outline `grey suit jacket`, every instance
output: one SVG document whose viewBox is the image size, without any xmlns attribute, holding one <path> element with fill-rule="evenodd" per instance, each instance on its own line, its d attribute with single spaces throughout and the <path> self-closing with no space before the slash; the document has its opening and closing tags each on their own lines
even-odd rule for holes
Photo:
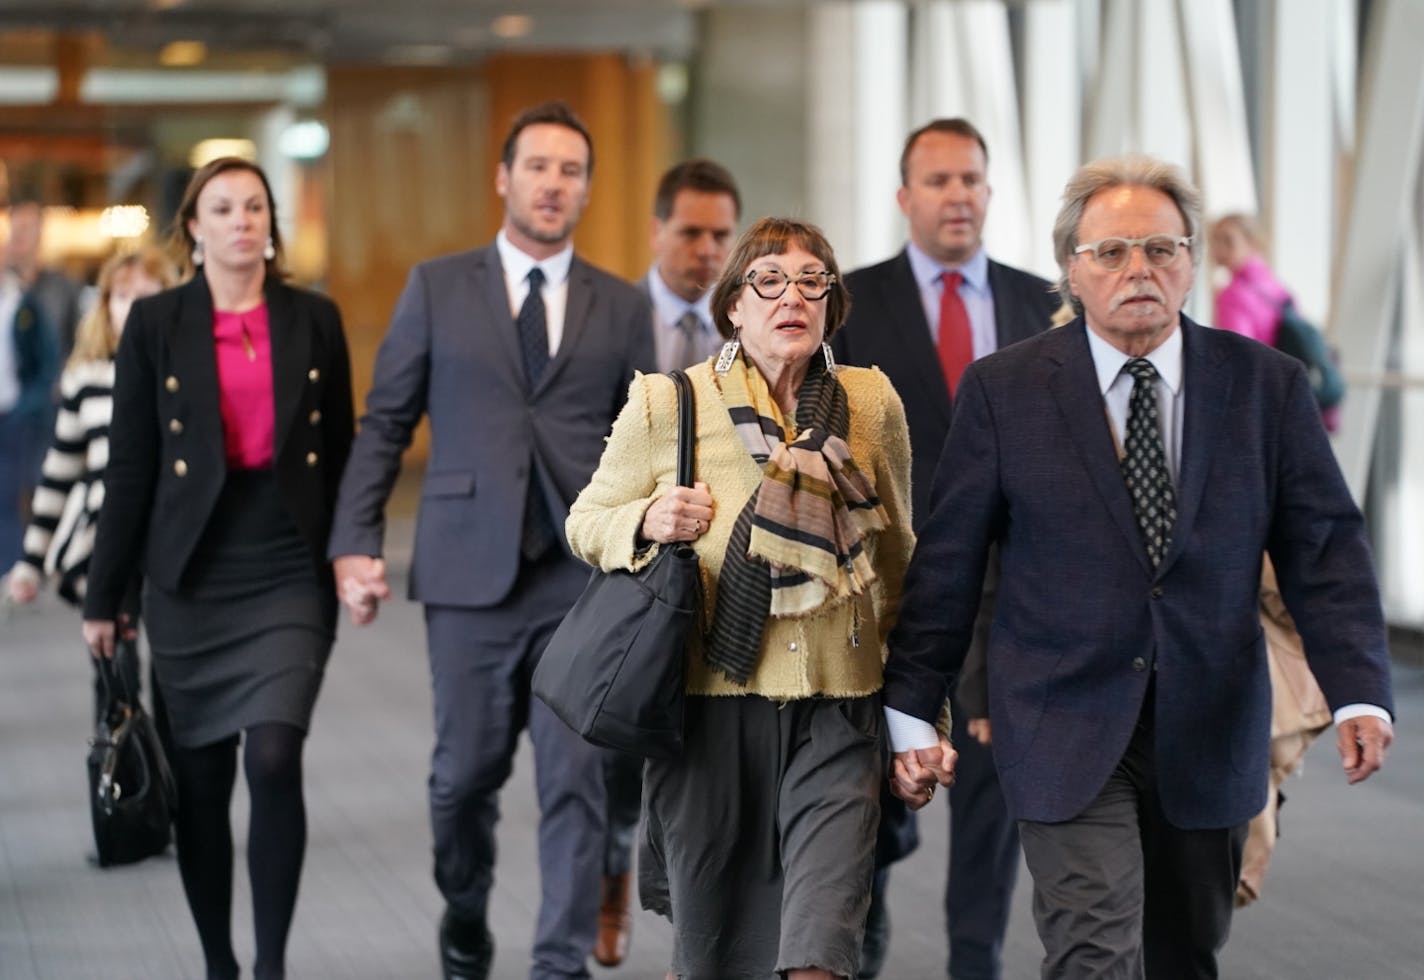
<svg viewBox="0 0 1424 980">
<path fill-rule="evenodd" d="M 430 260 L 413 267 L 380 349 L 366 409 L 340 491 L 328 554 L 381 555 L 385 504 L 399 469 L 401 455 L 422 415 L 430 416 L 431 442 L 419 511 L 409 592 L 412 599 L 432 604 L 479 608 L 497 605 L 510 593 L 519 572 L 521 532 L 530 479 L 537 480 L 556 527 L 561 531 L 570 504 L 592 475 L 635 370 L 654 371 L 648 303 L 632 286 L 575 257 L 571 266 L 562 342 L 533 392 L 526 391 L 523 362 L 498 252 L 491 246 Z"/>
</svg>

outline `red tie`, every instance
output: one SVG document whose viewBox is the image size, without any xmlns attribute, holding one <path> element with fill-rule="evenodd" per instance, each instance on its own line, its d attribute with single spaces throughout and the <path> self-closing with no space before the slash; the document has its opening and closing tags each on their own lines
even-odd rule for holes
<svg viewBox="0 0 1424 980">
<path fill-rule="evenodd" d="M 967 310 L 957 290 L 964 277 L 958 272 L 946 272 L 942 274 L 943 288 L 941 300 L 938 337 L 938 350 L 939 360 L 952 398 L 963 372 L 973 359 L 973 336 Z"/>
</svg>

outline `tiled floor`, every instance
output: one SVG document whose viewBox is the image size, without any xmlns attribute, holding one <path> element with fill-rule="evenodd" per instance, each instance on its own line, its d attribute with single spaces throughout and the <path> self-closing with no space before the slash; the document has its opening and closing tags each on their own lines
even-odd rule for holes
<svg viewBox="0 0 1424 980">
<path fill-rule="evenodd" d="M 171 854 L 130 867 L 100 871 L 88 859 L 92 850 L 83 776 L 89 692 L 87 667 L 74 612 L 48 599 L 0 620 L 0 980 L 200 978 L 201 960 Z M 316 716 L 306 761 L 310 844 L 289 956 L 294 980 L 436 978 L 434 931 L 441 904 L 432 882 L 424 797 L 430 735 L 428 679 L 419 609 L 399 599 L 366 631 L 343 625 Z M 1401 667 L 1396 674 L 1401 719 L 1388 771 L 1361 787 L 1346 789 L 1330 743 L 1316 745 L 1304 776 L 1289 785 L 1283 837 L 1264 901 L 1239 915 L 1223 963 L 1224 977 L 1282 980 L 1424 977 L 1424 937 L 1418 895 L 1424 859 L 1424 669 Z M 494 977 L 515 980 L 527 975 L 527 952 L 537 898 L 533 838 L 536 815 L 526 758 L 522 757 L 503 797 L 499 869 L 491 923 L 499 942 Z M 945 812 L 937 801 L 922 822 L 923 850 L 896 871 L 891 888 L 895 943 L 884 976 L 889 980 L 943 976 L 944 943 L 939 909 L 946 845 Z M 632 958 L 617 972 L 594 968 L 595 977 L 659 978 L 664 974 L 671 940 L 667 924 L 645 913 L 636 922 Z M 1020 886 L 1004 956 L 1006 978 L 1036 977 L 1039 949 L 1029 913 L 1029 888 Z M 245 872 L 239 871 L 234 917 L 240 960 L 251 963 Z M 245 830 L 245 802 L 240 788 L 233 818 L 240 853 Z M 397 522 L 392 537 L 408 541 L 409 526 Z"/>
</svg>

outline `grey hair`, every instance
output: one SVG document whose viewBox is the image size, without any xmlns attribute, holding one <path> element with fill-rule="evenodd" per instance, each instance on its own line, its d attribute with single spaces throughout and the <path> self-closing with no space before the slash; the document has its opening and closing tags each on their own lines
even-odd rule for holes
<svg viewBox="0 0 1424 980">
<path fill-rule="evenodd" d="M 1144 155 L 1132 155 L 1091 162 L 1080 168 L 1065 186 L 1062 202 L 1053 230 L 1054 253 L 1060 267 L 1059 294 L 1062 299 L 1071 303 L 1076 311 L 1081 312 L 1081 305 L 1070 289 L 1068 270 L 1079 242 L 1078 231 L 1087 202 L 1099 192 L 1120 186 L 1142 186 L 1158 190 L 1172 199 L 1184 220 L 1187 235 L 1195 239 L 1190 252 L 1194 270 L 1199 263 L 1200 248 L 1195 240 L 1200 231 L 1202 207 L 1201 195 L 1177 166 Z"/>
</svg>

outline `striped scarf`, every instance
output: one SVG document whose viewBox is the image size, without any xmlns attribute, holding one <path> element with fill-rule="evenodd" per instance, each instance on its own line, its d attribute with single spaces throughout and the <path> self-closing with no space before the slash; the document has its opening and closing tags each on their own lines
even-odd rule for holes
<svg viewBox="0 0 1424 980">
<path fill-rule="evenodd" d="M 885 529 L 888 519 L 871 478 L 857 467 L 847 444 L 849 413 L 846 391 L 819 356 L 813 356 L 798 398 L 796 420 L 799 436 L 788 446 L 780 412 L 761 373 L 739 357 L 721 380 L 722 394 L 738 436 L 763 470 L 763 481 L 741 511 L 733 528 L 719 581 L 712 625 L 704 646 L 708 663 L 737 684 L 744 684 L 755 667 L 767 618 L 805 616 L 832 602 L 863 593 L 878 577 L 864 548 L 865 534 Z"/>
</svg>

